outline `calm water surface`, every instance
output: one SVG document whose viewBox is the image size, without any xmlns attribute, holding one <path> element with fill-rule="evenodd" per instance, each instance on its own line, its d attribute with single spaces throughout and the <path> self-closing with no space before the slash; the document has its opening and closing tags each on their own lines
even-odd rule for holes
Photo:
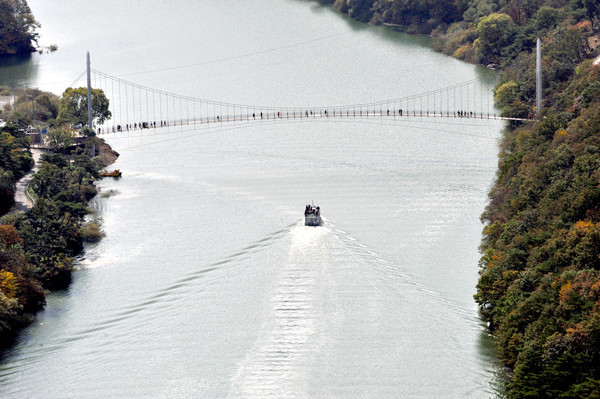
<svg viewBox="0 0 600 399">
<path fill-rule="evenodd" d="M 493 348 L 472 299 L 478 275 L 480 218 L 495 171 L 500 124 L 486 120 L 398 120 L 274 123 L 216 128 L 171 128 L 104 136 L 121 155 L 115 166 L 124 172 L 124 179 L 99 182 L 102 191 L 115 190 L 113 195 L 93 202 L 107 236 L 100 244 L 88 248 L 69 290 L 51 295 L 45 310 L 0 362 L 0 398 L 306 398 L 484 398 L 496 396 Z M 43 24 L 41 44 L 58 44 L 59 52 L 31 57 L 0 68 L 0 81 L 61 92 L 84 71 L 86 50 L 91 51 L 93 68 L 150 87 L 217 101 L 288 106 L 361 103 L 423 92 L 473 79 L 493 86 L 495 75 L 428 50 L 426 38 L 406 36 L 386 29 L 358 24 L 310 1 L 288 0 L 240 1 L 152 1 L 28 0 L 36 16 Z M 303 226 L 302 210 L 310 200 L 321 206 L 326 223 L 317 229 Z"/>
</svg>

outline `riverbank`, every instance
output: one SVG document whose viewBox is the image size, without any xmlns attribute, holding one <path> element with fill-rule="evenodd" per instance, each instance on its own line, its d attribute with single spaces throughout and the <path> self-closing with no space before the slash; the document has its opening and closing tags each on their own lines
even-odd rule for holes
<svg viewBox="0 0 600 399">
<path fill-rule="evenodd" d="M 102 160 L 103 167 L 109 166 L 115 162 L 118 158 L 120 154 L 109 146 L 108 142 L 107 144 L 104 139 L 100 139 L 97 141 L 96 152 L 96 156 L 100 157 Z"/>
<path fill-rule="evenodd" d="M 482 314 L 497 339 L 499 354 L 510 371 L 509 397 L 572 398 L 600 397 L 600 371 L 597 366 L 600 361 L 600 290 L 600 193 L 598 186 L 600 171 L 600 124 L 600 70 L 588 60 L 577 66 L 579 72 L 564 82 L 558 82 L 541 122 L 520 127 L 509 132 L 502 142 L 497 180 L 490 192 L 490 202 L 481 219 L 487 224 L 483 233 L 481 271 L 476 298 L 482 309 Z"/>
<path fill-rule="evenodd" d="M 97 193 L 95 185 L 99 170 L 113 162 L 119 156 L 102 138 L 90 137 L 68 154 L 50 153 L 43 155 L 41 151 L 34 150 L 35 166 L 17 183 L 15 211 L 0 217 L 0 256 L 3 260 L 0 277 L 0 337 L 5 348 L 20 329 L 32 322 L 37 312 L 44 308 L 46 294 L 51 291 L 66 289 L 69 285 L 75 257 L 80 255 L 84 248 L 83 243 L 89 237 L 94 239 L 98 237 L 97 227 L 86 224 L 84 220 L 88 213 L 87 204 Z M 32 190 L 36 198 L 35 204 L 28 203 L 27 190 Z M 94 157 L 89 156 L 94 148 Z"/>
<path fill-rule="evenodd" d="M 39 170 L 42 154 L 47 153 L 46 151 L 39 149 L 31 149 L 32 156 L 34 161 L 34 166 L 20 179 L 16 182 L 15 200 L 15 204 L 14 206 L 16 211 L 28 211 L 32 209 L 34 205 L 34 201 L 33 200 L 28 192 L 29 185 L 33 178 L 35 173 Z M 113 150 L 102 138 L 96 141 L 96 156 L 101 159 L 102 168 L 108 166 L 115 162 L 119 156 L 119 153 Z"/>
</svg>

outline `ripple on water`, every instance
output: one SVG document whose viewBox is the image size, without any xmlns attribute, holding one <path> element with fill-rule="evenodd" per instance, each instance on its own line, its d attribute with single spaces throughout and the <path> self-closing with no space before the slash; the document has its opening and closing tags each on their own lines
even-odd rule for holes
<svg viewBox="0 0 600 399">
<path fill-rule="evenodd" d="M 275 288 L 272 292 L 263 313 L 263 322 L 255 342 L 240 364 L 232 380 L 229 397 L 264 397 L 271 396 L 284 398 L 308 396 L 307 386 L 310 370 L 309 366 L 318 352 L 321 337 L 324 333 L 324 316 L 320 297 L 323 271 L 330 267 L 327 239 L 331 237 L 331 231 L 326 227 L 309 227 L 298 225 L 289 231 L 287 253 L 279 271 Z"/>
</svg>

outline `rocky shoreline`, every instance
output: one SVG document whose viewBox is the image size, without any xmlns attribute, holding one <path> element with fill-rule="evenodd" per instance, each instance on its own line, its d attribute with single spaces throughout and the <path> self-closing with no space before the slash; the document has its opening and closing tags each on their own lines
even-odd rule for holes
<svg viewBox="0 0 600 399">
<path fill-rule="evenodd" d="M 104 140 L 105 139 L 98 138 L 99 143 L 96 148 L 96 155 L 100 157 L 103 161 L 106 166 L 111 164 L 115 162 L 118 158 L 120 154 L 116 151 L 111 148 Z"/>
</svg>

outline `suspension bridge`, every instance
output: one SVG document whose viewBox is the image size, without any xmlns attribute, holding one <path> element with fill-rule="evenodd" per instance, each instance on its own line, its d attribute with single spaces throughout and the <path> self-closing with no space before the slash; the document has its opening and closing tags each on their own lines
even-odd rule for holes
<svg viewBox="0 0 600 399">
<path fill-rule="evenodd" d="M 247 123 L 279 120 L 373 118 L 444 118 L 483 119 L 505 121 L 527 121 L 532 119 L 503 117 L 497 114 L 492 102 L 493 94 L 491 88 L 477 80 L 473 80 L 426 92 L 373 102 L 344 105 L 292 107 L 280 106 L 264 106 L 214 101 L 177 94 L 140 85 L 106 73 L 90 68 L 88 60 L 88 97 L 93 89 L 101 89 L 109 100 L 109 109 L 112 115 L 111 119 L 93 127 L 100 133 L 113 133 L 127 131 L 176 126 L 228 124 L 240 122 Z M 83 72 L 73 83 L 73 88 L 87 72 Z"/>
</svg>

